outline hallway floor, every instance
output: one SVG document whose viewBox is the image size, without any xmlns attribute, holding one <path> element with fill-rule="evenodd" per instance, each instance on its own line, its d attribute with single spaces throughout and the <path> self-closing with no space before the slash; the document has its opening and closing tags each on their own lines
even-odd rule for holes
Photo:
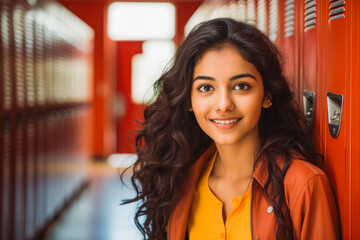
<svg viewBox="0 0 360 240">
<path fill-rule="evenodd" d="M 140 234 L 135 226 L 133 219 L 136 204 L 119 205 L 123 199 L 127 199 L 134 196 L 134 191 L 130 186 L 130 173 L 124 179 L 125 185 L 121 183 L 119 176 L 119 169 L 110 167 L 106 162 L 97 163 L 92 163 L 90 176 L 92 176 L 90 184 L 51 227 L 47 233 L 46 240 L 137 240 L 141 239 Z"/>
</svg>

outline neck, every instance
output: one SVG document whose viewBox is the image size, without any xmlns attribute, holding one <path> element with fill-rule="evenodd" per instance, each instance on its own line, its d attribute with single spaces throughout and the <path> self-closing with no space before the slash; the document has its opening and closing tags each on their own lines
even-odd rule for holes
<svg viewBox="0 0 360 240">
<path fill-rule="evenodd" d="M 236 144 L 230 145 L 222 145 L 216 144 L 218 155 L 214 165 L 212 174 L 216 176 L 223 177 L 231 181 L 236 181 L 240 179 L 247 179 L 251 178 L 254 168 L 255 154 L 258 148 L 259 139 L 258 134 Z"/>
</svg>

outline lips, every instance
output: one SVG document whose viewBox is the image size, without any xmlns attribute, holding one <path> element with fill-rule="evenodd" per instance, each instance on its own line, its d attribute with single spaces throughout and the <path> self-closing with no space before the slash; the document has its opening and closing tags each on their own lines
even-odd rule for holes
<svg viewBox="0 0 360 240">
<path fill-rule="evenodd" d="M 237 124 L 242 118 L 232 118 L 230 119 L 212 119 L 209 121 L 213 122 L 216 127 L 222 130 L 225 130 L 230 129 L 236 126 Z"/>
<path fill-rule="evenodd" d="M 230 120 L 210 120 L 217 124 L 231 124 L 236 122 L 240 120 L 241 119 L 234 119 Z"/>
</svg>

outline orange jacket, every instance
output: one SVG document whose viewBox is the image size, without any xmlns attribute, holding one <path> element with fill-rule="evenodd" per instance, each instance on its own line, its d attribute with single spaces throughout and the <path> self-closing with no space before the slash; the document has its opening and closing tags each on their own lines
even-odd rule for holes
<svg viewBox="0 0 360 240">
<path fill-rule="evenodd" d="M 290 214 L 293 226 L 294 239 L 302 239 L 306 240 L 315 239 L 324 239 L 328 240 L 333 239 L 339 239 L 339 229 L 337 209 L 334 199 L 333 193 L 327 178 L 323 171 L 308 162 L 293 159 L 284 179 L 284 184 L 286 201 L 290 210 Z M 272 208 L 263 195 L 263 187 L 268 175 L 266 163 L 265 165 L 262 160 L 253 175 L 251 206 L 251 225 L 252 239 L 275 239 L 275 229 L 276 219 Z M 167 229 L 167 240 L 184 240 L 186 235 L 187 221 L 194 191 L 203 168 L 207 160 L 211 158 L 216 150 L 214 143 L 194 164 L 185 183 L 185 191 L 176 206 L 171 213 Z"/>
</svg>

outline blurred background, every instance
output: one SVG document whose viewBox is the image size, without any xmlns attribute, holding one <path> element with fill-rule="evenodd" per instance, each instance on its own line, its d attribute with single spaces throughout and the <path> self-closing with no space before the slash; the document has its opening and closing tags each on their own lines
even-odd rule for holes
<svg viewBox="0 0 360 240">
<path fill-rule="evenodd" d="M 360 213 L 359 141 L 360 97 L 360 1 L 352 0 L 182 0 L 160 1 L 58 0 L 0 0 L 0 200 L 0 240 L 41 239 L 75 240 L 82 239 L 118 239 L 133 240 L 142 239 L 132 221 L 136 204 L 120 205 L 123 200 L 135 195 L 130 183 L 131 169 L 124 174 L 124 184 L 119 179 L 121 172 L 136 160 L 134 138 L 143 118 L 142 114 L 145 104 L 150 102 L 153 94 L 151 86 L 171 60 L 177 48 L 186 35 L 199 22 L 219 17 L 230 17 L 253 24 L 266 34 L 278 46 L 284 57 L 284 72 L 295 95 L 296 102 L 306 118 L 308 130 L 313 133 L 319 144 L 319 150 L 325 157 L 324 168 L 331 182 L 339 208 L 343 239 L 360 239 L 360 230 L 357 224 Z"/>
</svg>

